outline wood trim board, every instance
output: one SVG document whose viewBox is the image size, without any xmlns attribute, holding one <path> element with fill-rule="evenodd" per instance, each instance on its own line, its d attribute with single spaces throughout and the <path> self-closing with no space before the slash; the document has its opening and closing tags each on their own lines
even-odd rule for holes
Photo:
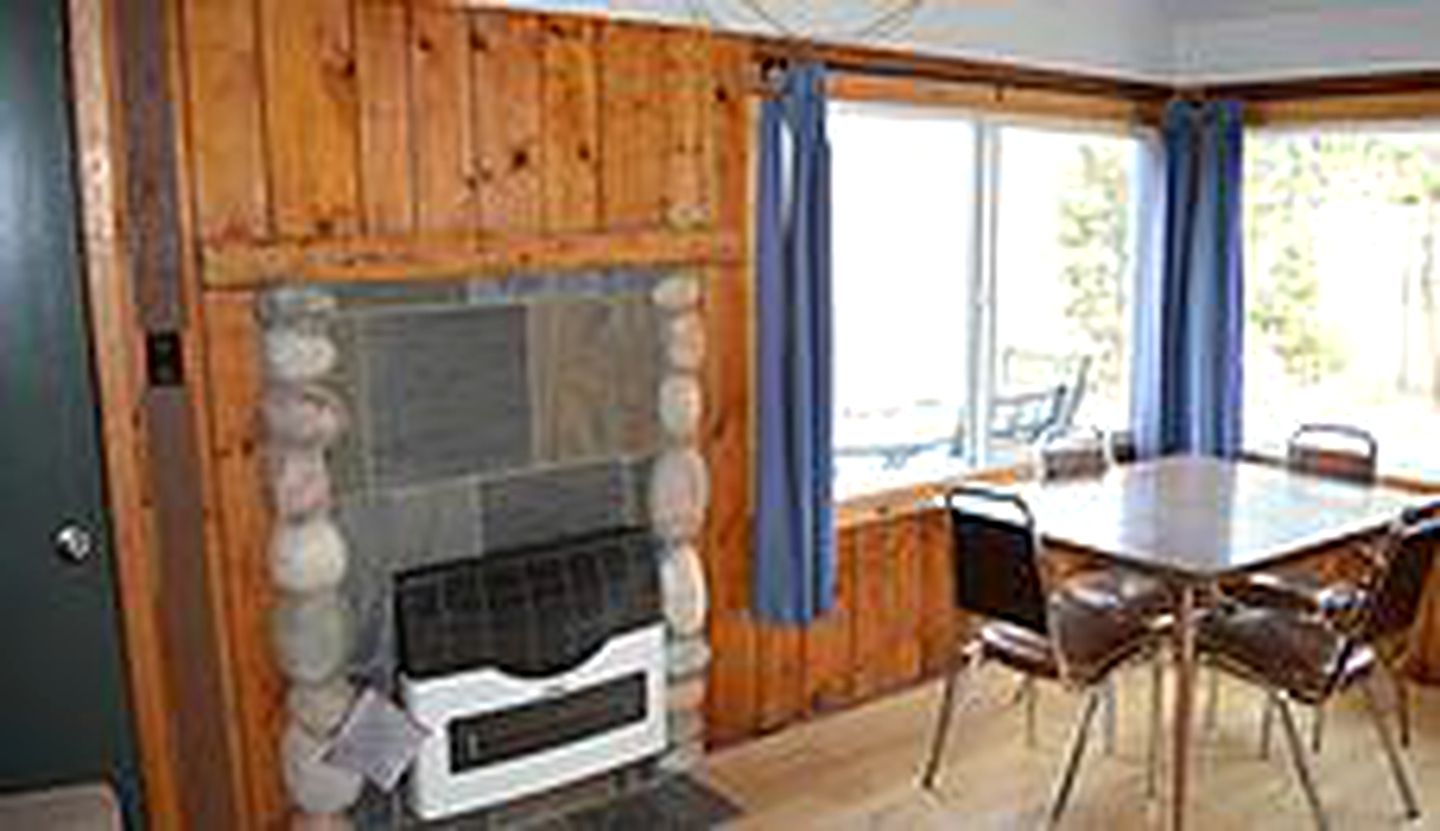
<svg viewBox="0 0 1440 831">
<path fill-rule="evenodd" d="M 736 234 L 710 231 L 623 230 L 619 231 L 488 235 L 458 234 L 324 239 L 266 244 L 226 243 L 210 246 L 205 252 L 204 284 L 207 289 L 250 289 L 278 282 L 415 282 L 462 279 L 529 270 L 566 270 L 633 265 L 715 265 L 735 262 L 741 257 L 740 240 Z"/>
</svg>

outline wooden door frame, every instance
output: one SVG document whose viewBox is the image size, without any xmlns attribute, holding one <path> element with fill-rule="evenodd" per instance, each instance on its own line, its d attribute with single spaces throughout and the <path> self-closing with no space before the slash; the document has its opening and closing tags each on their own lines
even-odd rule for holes
<svg viewBox="0 0 1440 831">
<path fill-rule="evenodd" d="M 149 827 L 182 830 L 203 816 L 207 828 L 228 829 L 247 823 L 240 812 L 224 635 L 214 630 L 213 581 L 207 577 L 207 562 L 216 548 L 208 537 L 198 553 L 194 536 L 177 535 L 172 494 L 177 481 L 193 486 L 206 481 L 194 457 L 205 455 L 203 391 L 193 382 L 161 399 L 148 384 L 146 319 L 155 319 L 152 298 L 159 268 L 154 251 L 173 245 L 183 279 L 187 254 L 183 210 L 151 210 L 150 205 L 165 198 L 147 188 L 144 151 L 159 146 L 179 147 L 175 134 L 138 136 L 127 122 L 127 108 L 138 105 L 123 73 L 142 60 L 160 61 L 164 88 L 146 91 L 152 105 L 174 108 L 170 10 L 145 23 L 145 43 L 122 37 L 123 26 L 145 20 L 150 9 L 133 0 L 67 0 L 67 28 L 78 203 L 87 310 L 100 420 L 107 511 L 110 521 L 128 686 Z M 182 307 L 175 322 L 187 344 L 198 339 L 198 326 L 187 325 L 190 311 Z M 177 453 L 167 445 L 182 438 L 191 449 L 191 463 L 176 464 Z M 203 678 L 218 695 L 196 695 L 195 674 Z M 203 517 L 181 521 L 213 526 L 213 511 L 202 510 Z M 202 376 L 200 357 L 192 353 L 188 375 Z M 219 748 L 207 739 L 214 728 L 225 736 Z M 175 437 L 177 411 L 188 435 Z M 173 198 L 183 204 L 181 183 L 174 183 Z M 196 620 L 192 612 L 209 608 L 208 620 Z M 204 748 L 204 758 L 194 758 L 197 746 Z"/>
</svg>

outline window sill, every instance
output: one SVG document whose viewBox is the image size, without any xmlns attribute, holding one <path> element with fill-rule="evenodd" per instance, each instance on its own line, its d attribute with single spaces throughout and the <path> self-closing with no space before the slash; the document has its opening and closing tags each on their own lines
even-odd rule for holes
<svg viewBox="0 0 1440 831">
<path fill-rule="evenodd" d="M 842 531 L 860 525 L 917 514 L 936 508 L 936 499 L 949 487 L 964 482 L 984 482 L 994 484 L 1010 484 L 1026 478 L 1030 475 L 1030 465 L 1020 464 L 974 471 L 934 480 L 849 497 L 836 504 L 836 528 Z"/>
<path fill-rule="evenodd" d="M 1440 493 L 1440 479 L 1426 477 L 1418 473 L 1388 472 L 1381 471 L 1378 481 L 1380 485 L 1399 490 L 1423 494 L 1431 494 Z M 1260 450 L 1246 450 L 1241 452 L 1241 458 L 1246 461 L 1281 466 L 1285 465 L 1285 459 L 1274 451 Z"/>
</svg>

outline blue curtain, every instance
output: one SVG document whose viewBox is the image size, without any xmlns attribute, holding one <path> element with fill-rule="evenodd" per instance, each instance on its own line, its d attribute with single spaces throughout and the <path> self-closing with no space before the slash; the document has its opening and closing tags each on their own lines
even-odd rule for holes
<svg viewBox="0 0 1440 831">
<path fill-rule="evenodd" d="M 1168 105 L 1163 124 L 1163 192 L 1159 200 L 1163 222 L 1159 268 L 1142 280 L 1137 299 L 1133 420 L 1141 455 L 1196 453 L 1225 457 L 1236 455 L 1241 445 L 1244 306 L 1241 252 L 1242 115 L 1239 103 L 1176 101 Z"/>
<path fill-rule="evenodd" d="M 757 421 L 756 500 L 752 573 L 754 611 L 762 619 L 773 623 L 804 624 L 827 611 L 833 602 L 835 582 L 831 442 L 832 367 L 830 161 L 825 122 L 824 68 L 813 63 L 791 66 L 779 80 L 778 94 L 764 102 L 760 120 L 756 254 L 757 282 Z"/>
</svg>

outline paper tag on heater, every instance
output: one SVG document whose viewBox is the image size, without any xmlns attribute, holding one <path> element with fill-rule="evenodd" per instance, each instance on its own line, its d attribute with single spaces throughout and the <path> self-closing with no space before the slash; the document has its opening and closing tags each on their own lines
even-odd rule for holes
<svg viewBox="0 0 1440 831">
<path fill-rule="evenodd" d="M 329 744 L 323 757 L 327 763 L 360 774 L 386 793 L 393 790 L 418 753 L 428 731 L 405 711 L 367 687 Z"/>
</svg>

